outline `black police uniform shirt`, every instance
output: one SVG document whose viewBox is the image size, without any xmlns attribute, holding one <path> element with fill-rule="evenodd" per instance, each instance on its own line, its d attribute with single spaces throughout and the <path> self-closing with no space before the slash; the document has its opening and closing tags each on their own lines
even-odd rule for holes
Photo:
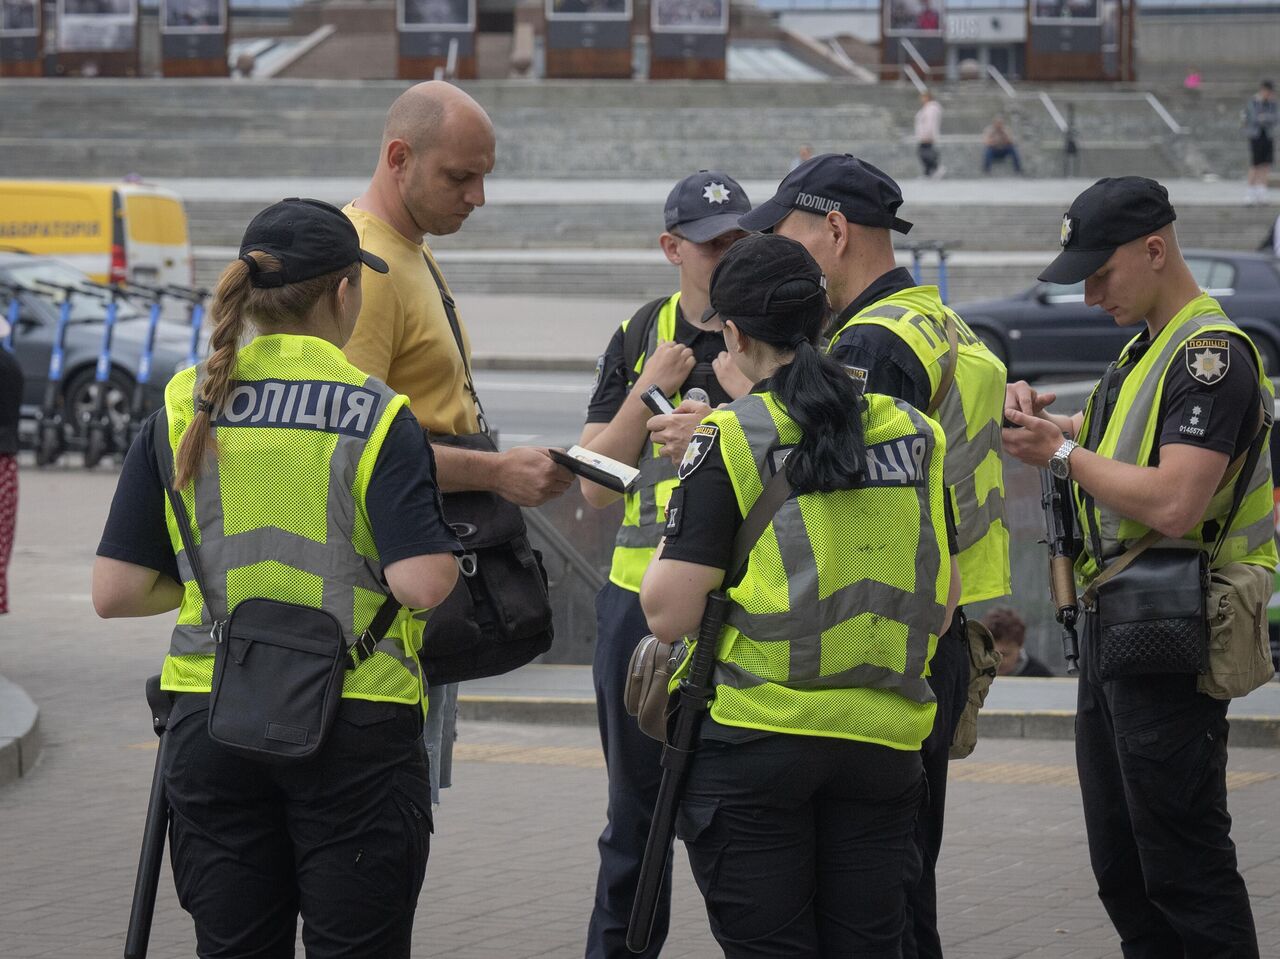
<svg viewBox="0 0 1280 959">
<path fill-rule="evenodd" d="M 1260 401 L 1259 380 L 1251 349 L 1243 337 L 1227 333 L 1223 338 L 1228 342 L 1227 355 L 1219 360 L 1227 365 L 1221 375 L 1208 379 L 1199 366 L 1194 348 L 1183 347 L 1166 372 L 1158 420 L 1158 438 L 1147 466 L 1159 465 L 1160 446 L 1175 444 L 1191 445 L 1223 453 L 1231 460 L 1248 448 L 1257 428 L 1256 412 Z M 1108 406 L 1113 406 L 1121 383 L 1150 346 L 1148 331 L 1143 329 L 1140 338 L 1128 351 L 1132 361 L 1113 378 Z"/>
<path fill-rule="evenodd" d="M 435 460 L 420 425 L 406 406 L 397 413 L 384 438 L 366 493 L 366 508 L 373 538 L 382 566 L 413 556 L 462 551 L 459 543 L 445 520 L 435 477 Z M 165 489 L 154 451 L 154 423 L 158 412 L 147 419 L 137 439 L 128 450 L 97 554 L 157 571 L 180 583 L 176 559 L 165 521 Z"/>
<path fill-rule="evenodd" d="M 597 381 L 593 389 L 586 416 L 586 423 L 609 423 L 616 415 L 628 394 L 628 370 L 624 352 L 625 331 L 619 326 L 598 363 Z M 688 322 L 677 303 L 677 311 L 674 342 L 691 348 L 695 359 L 695 369 L 686 380 L 685 387 L 698 386 L 706 390 L 713 408 L 731 399 L 720 384 L 711 367 L 712 362 L 726 349 L 722 331 L 702 330 Z"/>
<path fill-rule="evenodd" d="M 860 324 L 845 332 L 835 343 L 831 351 L 832 358 L 845 367 L 855 367 L 866 371 L 865 390 L 900 399 L 921 410 L 927 408 L 931 395 L 928 373 L 915 353 L 901 337 L 885 326 L 869 323 Z M 909 270 L 899 267 L 884 273 L 841 312 L 833 328 L 838 331 L 854 316 L 875 302 L 917 285 Z"/>
</svg>

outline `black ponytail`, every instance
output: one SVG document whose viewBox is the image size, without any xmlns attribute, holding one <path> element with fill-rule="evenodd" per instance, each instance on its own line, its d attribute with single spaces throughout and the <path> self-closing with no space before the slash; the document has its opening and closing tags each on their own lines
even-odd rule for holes
<svg viewBox="0 0 1280 959">
<path fill-rule="evenodd" d="M 805 338 L 795 346 L 794 359 L 779 368 L 770 380 L 771 391 L 781 402 L 803 433 L 799 444 L 787 457 L 786 468 L 793 487 L 801 493 L 828 492 L 850 488 L 865 477 L 866 456 L 862 417 L 863 401 L 851 378 L 842 366 L 818 350 L 812 340 Z"/>
</svg>

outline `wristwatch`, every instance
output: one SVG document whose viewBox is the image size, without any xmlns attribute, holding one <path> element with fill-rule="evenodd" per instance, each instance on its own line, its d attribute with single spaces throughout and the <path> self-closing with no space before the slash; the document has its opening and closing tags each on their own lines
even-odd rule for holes
<svg viewBox="0 0 1280 959">
<path fill-rule="evenodd" d="M 1069 457 L 1072 451 L 1079 445 L 1071 439 L 1065 439 L 1048 462 L 1048 470 L 1056 479 L 1065 480 L 1070 477 L 1070 468 Z"/>
</svg>

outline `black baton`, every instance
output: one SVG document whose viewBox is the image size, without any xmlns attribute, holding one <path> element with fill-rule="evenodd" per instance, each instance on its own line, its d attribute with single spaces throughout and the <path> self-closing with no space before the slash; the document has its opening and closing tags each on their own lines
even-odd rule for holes
<svg viewBox="0 0 1280 959">
<path fill-rule="evenodd" d="M 167 742 L 165 728 L 173 703 L 172 696 L 161 689 L 161 676 L 150 677 L 146 684 L 146 699 L 151 710 L 153 727 L 159 740 L 124 951 L 124 959 L 146 959 L 170 811 L 164 790 L 163 773 Z"/>
</svg>

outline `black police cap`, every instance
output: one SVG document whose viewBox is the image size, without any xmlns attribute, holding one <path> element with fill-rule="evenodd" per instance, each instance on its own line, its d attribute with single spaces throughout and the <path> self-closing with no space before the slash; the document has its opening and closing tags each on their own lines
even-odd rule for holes
<svg viewBox="0 0 1280 959">
<path fill-rule="evenodd" d="M 269 207 L 257 214 L 247 227 L 239 250 L 240 258 L 249 265 L 251 286 L 262 288 L 280 287 L 337 271 L 359 261 L 379 273 L 387 274 L 389 267 L 383 259 L 360 248 L 358 232 L 341 209 L 317 199 L 288 198 Z M 280 261 L 282 269 L 269 271 L 261 268 L 249 254 L 255 251 L 267 253 Z"/>
<path fill-rule="evenodd" d="M 805 248 L 796 241 L 773 234 L 757 234 L 740 239 L 727 250 L 713 272 L 710 282 L 710 306 L 704 315 L 704 320 L 716 315 L 733 320 L 747 333 L 755 335 L 778 318 L 798 315 L 802 321 L 813 313 L 827 309 L 827 297 L 821 269 Z"/>
<path fill-rule="evenodd" d="M 1151 234 L 1174 221 L 1177 215 L 1169 202 L 1167 190 L 1155 180 L 1136 176 L 1101 179 L 1078 196 L 1062 219 L 1059 238 L 1063 252 L 1038 276 L 1041 281 L 1062 284 L 1082 282 L 1104 265 L 1119 246 Z"/>
<path fill-rule="evenodd" d="M 719 171 L 702 170 L 679 181 L 671 191 L 664 206 L 664 221 L 666 229 L 697 243 L 703 243 L 740 228 L 737 223 L 740 217 L 751 210 L 751 204 L 745 191 L 736 180 Z"/>
<path fill-rule="evenodd" d="M 774 197 L 758 206 L 738 222 L 742 228 L 754 232 L 769 231 L 794 208 L 823 216 L 837 210 L 850 222 L 872 227 L 888 228 L 906 235 L 914 224 L 898 218 L 896 214 L 903 201 L 900 189 L 893 179 L 873 165 L 851 155 L 823 154 L 805 161 L 783 179 Z"/>
</svg>

